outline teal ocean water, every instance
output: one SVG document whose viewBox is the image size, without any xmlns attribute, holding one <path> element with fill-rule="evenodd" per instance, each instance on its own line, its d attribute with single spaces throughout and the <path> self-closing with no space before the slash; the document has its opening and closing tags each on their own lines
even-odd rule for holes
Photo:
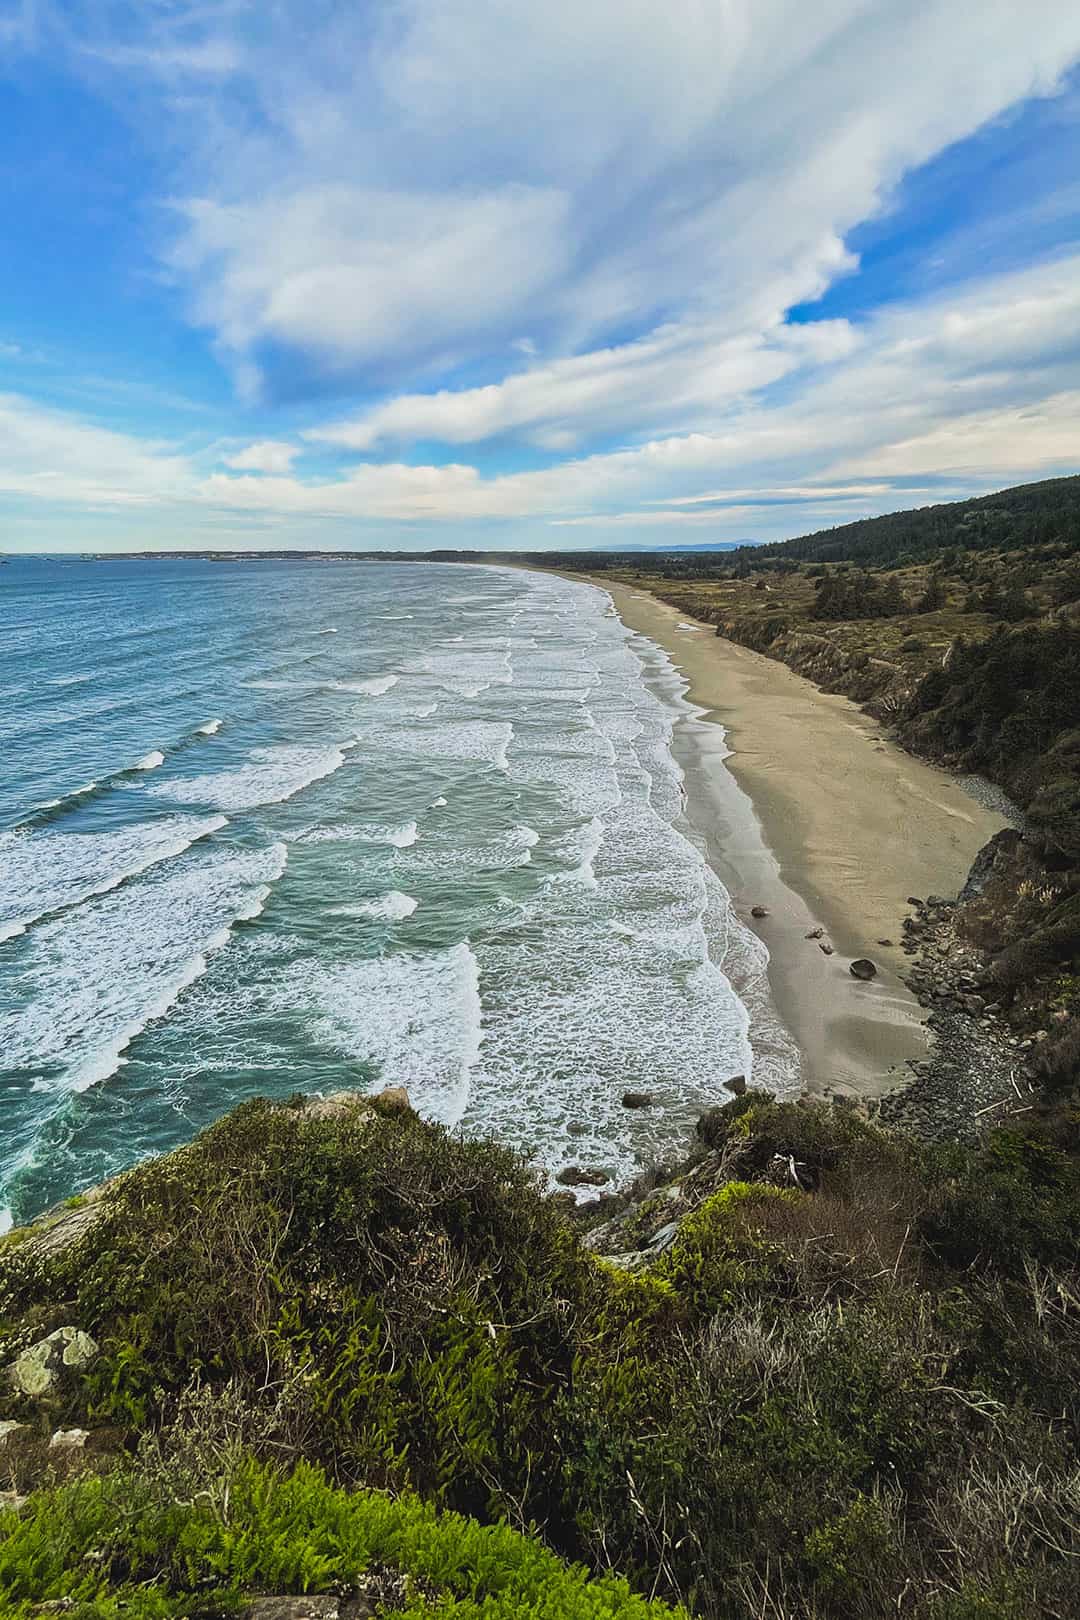
<svg viewBox="0 0 1080 1620">
<path fill-rule="evenodd" d="M 723 1096 L 724 1079 L 753 1068 L 752 1020 L 770 1022 L 763 946 L 740 924 L 688 825 L 671 736 L 689 711 L 667 655 L 623 626 L 605 593 L 590 586 L 507 568 L 377 563 L 24 560 L 0 568 L 0 1220 L 18 1220 L 144 1156 L 172 1148 L 247 1096 L 404 1083 L 421 1113 L 469 1132 L 489 1131 L 532 1151 L 553 1171 L 570 1162 L 602 1166 L 618 1177 L 682 1141 L 695 1113 Z M 638 1114 L 620 1106 L 624 1089 L 648 1089 L 661 1107 Z"/>
</svg>

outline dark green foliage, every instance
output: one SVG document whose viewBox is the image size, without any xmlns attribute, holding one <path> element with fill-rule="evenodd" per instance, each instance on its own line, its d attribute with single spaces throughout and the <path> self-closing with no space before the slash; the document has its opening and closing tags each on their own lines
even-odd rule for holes
<svg viewBox="0 0 1080 1620">
<path fill-rule="evenodd" d="M 939 1208 L 921 1224 L 926 1239 L 945 1263 L 960 1268 L 992 1265 L 996 1271 L 1021 1275 L 1028 1262 L 1074 1267 L 1080 1264 L 1080 1162 L 1036 1136 L 1018 1131 L 997 1131 L 982 1150 L 966 1159 Z"/>
<path fill-rule="evenodd" d="M 92 1332 L 103 1347 L 68 1420 L 132 1422 L 145 1434 L 135 1472 L 45 1498 L 0 1544 L 0 1583 L 14 1599 L 85 1597 L 88 1615 L 224 1614 L 242 1586 L 347 1587 L 370 1558 L 423 1577 L 441 1592 L 434 1614 L 645 1615 L 623 1592 L 558 1567 L 536 1540 L 488 1543 L 474 1525 L 436 1519 L 411 1498 L 540 1533 L 553 1550 L 719 1620 L 763 1613 L 795 1620 L 874 1620 L 894 1611 L 926 1620 L 995 1609 L 1004 1576 L 1017 1620 L 1036 1620 L 1046 1591 L 1064 1615 L 1080 1548 L 1073 1518 L 1080 1361 L 1076 1234 L 1078 1131 L 998 1135 L 984 1149 L 928 1152 L 839 1108 L 777 1104 L 752 1092 L 705 1117 L 697 1162 L 715 1177 L 666 1255 L 636 1275 L 595 1260 L 519 1158 L 490 1144 L 460 1142 L 412 1117 L 352 1111 L 328 1120 L 259 1103 L 242 1108 L 180 1153 L 135 1171 L 107 1196 L 104 1223 L 72 1253 L 38 1261 L 26 1244 L 0 1247 L 0 1298 L 9 1349 L 66 1321 Z M 283 1479 L 250 1462 L 290 1467 L 303 1458 L 348 1488 L 390 1486 L 405 1498 L 342 1497 L 310 1468 Z M 512 1569 L 536 1567 L 548 1597 L 530 1610 Z M 806 1194 L 790 1181 L 791 1161 L 817 1190 Z"/>
<path fill-rule="evenodd" d="M 1044 630 L 1028 629 L 1013 633 L 1001 632 L 979 643 L 958 642 L 948 667 L 928 675 L 919 688 L 913 706 L 915 715 L 933 714 L 933 731 L 947 749 L 964 755 L 973 767 L 1017 771 L 1011 756 L 1017 752 L 1021 759 L 1048 752 L 1063 735 L 1080 727 L 1080 627 L 1064 622 Z"/>
<path fill-rule="evenodd" d="M 77 1298 L 79 1318 L 107 1352 L 90 1383 L 91 1412 L 99 1419 L 142 1425 L 156 1416 L 162 1391 L 179 1390 L 189 1379 L 293 1387 L 307 1451 L 349 1476 L 389 1482 L 405 1477 L 468 1511 L 503 1509 L 498 1480 L 527 1473 L 533 1448 L 541 1449 L 546 1400 L 569 1377 L 572 1351 L 565 1328 L 593 1281 L 554 1207 L 538 1198 L 536 1177 L 511 1153 L 492 1144 L 464 1144 L 406 1114 L 380 1119 L 365 1110 L 327 1121 L 252 1103 L 179 1153 L 147 1165 L 124 1181 L 90 1255 L 52 1269 L 51 1289 L 60 1299 Z M 525 1500 L 515 1504 L 521 1521 L 530 1511 Z"/>
<path fill-rule="evenodd" d="M 916 612 L 921 613 L 930 613 L 939 611 L 947 604 L 947 592 L 941 575 L 933 572 L 929 577 L 925 590 L 916 604 Z"/>
<path fill-rule="evenodd" d="M 1080 626 L 1066 621 L 1045 627 L 999 632 L 980 642 L 957 642 L 947 668 L 928 673 L 916 690 L 903 726 L 904 736 L 926 751 L 946 756 L 964 769 L 981 772 L 1004 784 L 1020 802 L 1030 806 L 1033 828 L 1051 849 L 1080 863 L 1080 757 L 1067 740 L 1080 732 Z"/>
<path fill-rule="evenodd" d="M 939 557 L 954 558 L 964 551 L 1017 551 L 1031 546 L 1048 547 L 1064 558 L 1080 549 L 1080 476 L 1042 481 L 976 498 L 881 515 L 784 541 L 729 550 L 634 553 L 602 552 L 537 553 L 525 559 L 550 566 L 598 572 L 607 569 L 643 568 L 669 579 L 707 579 L 726 574 L 738 577 L 754 567 L 769 568 L 801 561 L 815 564 L 852 562 L 865 566 L 879 566 Z"/>
<path fill-rule="evenodd" d="M 860 570 L 829 573 L 815 582 L 816 600 L 810 615 L 816 619 L 868 619 L 898 616 L 907 610 L 907 605 L 895 576 L 876 577 Z"/>
</svg>

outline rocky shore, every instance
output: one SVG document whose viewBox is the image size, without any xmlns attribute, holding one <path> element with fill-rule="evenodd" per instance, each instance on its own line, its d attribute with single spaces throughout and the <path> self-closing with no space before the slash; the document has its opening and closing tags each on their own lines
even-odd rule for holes
<svg viewBox="0 0 1080 1620">
<path fill-rule="evenodd" d="M 982 852 L 961 895 L 953 900 L 937 896 L 913 901 L 914 913 L 905 920 L 904 950 L 914 959 L 906 978 L 922 1006 L 930 1010 L 931 1049 L 926 1059 L 912 1064 L 912 1080 L 880 1100 L 880 1120 L 931 1139 L 973 1142 L 984 1128 L 1030 1106 L 1034 1090 L 1028 1070 L 1028 1055 L 1034 1042 L 1013 1032 L 987 983 L 987 965 L 979 952 L 959 935 L 957 923 L 965 899 L 975 894 L 987 864 Z"/>
</svg>

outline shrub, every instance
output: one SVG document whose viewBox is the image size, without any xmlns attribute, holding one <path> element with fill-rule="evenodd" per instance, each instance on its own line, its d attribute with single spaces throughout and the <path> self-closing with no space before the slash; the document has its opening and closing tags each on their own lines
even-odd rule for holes
<svg viewBox="0 0 1080 1620">
<path fill-rule="evenodd" d="M 1074 1160 L 1031 1133 L 1002 1129 L 965 1162 L 940 1206 L 922 1221 L 922 1234 L 941 1260 L 955 1267 L 989 1266 L 1016 1276 L 1028 1260 L 1069 1265 L 1080 1263 L 1080 1235 L 1075 1216 L 1080 1203 L 1080 1166 Z"/>
<path fill-rule="evenodd" d="M 1074 1016 L 1052 1031 L 1046 1041 L 1040 1044 L 1034 1062 L 1035 1071 L 1044 1086 L 1050 1090 L 1069 1091 L 1080 1086 L 1080 1020 Z"/>
<path fill-rule="evenodd" d="M 0 1586 L 27 1603 L 77 1597 L 98 1615 L 224 1614 L 245 1583 L 347 1587 L 365 1557 L 408 1569 L 415 1614 L 501 1615 L 502 1586 L 483 1586 L 478 1573 L 503 1566 L 473 1521 L 494 1519 L 531 1536 L 535 1557 L 582 1559 L 594 1573 L 617 1567 L 635 1589 L 691 1604 L 705 1620 L 744 1620 L 746 1613 L 867 1620 L 889 1611 L 935 1620 L 938 1600 L 982 1602 L 1008 1561 L 1007 1532 L 1029 1563 L 1010 1600 L 1022 1620 L 1036 1620 L 1038 1587 L 1056 1592 L 1077 1548 L 1061 1529 L 1080 1426 L 1080 1262 L 1075 1231 L 1080 1130 L 1060 1113 L 1055 1127 L 1000 1133 L 982 1148 L 923 1149 L 837 1107 L 777 1104 L 753 1092 L 705 1116 L 697 1155 L 674 1174 L 699 1201 L 669 1251 L 633 1274 L 593 1258 L 527 1163 L 492 1144 L 463 1142 L 412 1117 L 358 1113 L 328 1120 L 260 1103 L 236 1112 L 178 1155 L 141 1167 L 104 1197 L 102 1224 L 72 1252 L 43 1259 L 29 1243 L 0 1248 L 0 1284 L 8 1347 L 69 1321 L 91 1331 L 103 1348 L 69 1414 L 76 1421 L 123 1420 L 144 1431 L 138 1462 L 115 1479 L 44 1496 L 0 1534 Z M 1016 1525 L 994 1518 L 974 1553 L 940 1527 L 959 1523 L 978 1466 L 1003 1479 L 1014 1453 L 1030 1459 L 1058 1508 L 1029 1490 Z M 524 1615 L 609 1614 L 580 1570 L 565 1607 L 562 1565 L 544 1563 L 553 1597 L 514 1597 Z M 438 1524 L 470 1551 L 469 1580 L 410 1558 Z M 370 1539 L 394 1504 L 383 1485 L 408 1507 L 400 1544 Z M 619 1586 L 620 1614 L 649 1614 Z M 790 1160 L 814 1192 L 791 1185 Z"/>
</svg>

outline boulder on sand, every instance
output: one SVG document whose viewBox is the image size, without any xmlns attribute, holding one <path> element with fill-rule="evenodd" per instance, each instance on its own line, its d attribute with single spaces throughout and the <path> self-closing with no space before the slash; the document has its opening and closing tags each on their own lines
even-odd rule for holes
<svg viewBox="0 0 1080 1620">
<path fill-rule="evenodd" d="M 864 981 L 868 981 L 874 978 L 878 972 L 876 966 L 870 959 L 855 959 L 850 965 L 849 971 L 854 978 Z"/>
</svg>

